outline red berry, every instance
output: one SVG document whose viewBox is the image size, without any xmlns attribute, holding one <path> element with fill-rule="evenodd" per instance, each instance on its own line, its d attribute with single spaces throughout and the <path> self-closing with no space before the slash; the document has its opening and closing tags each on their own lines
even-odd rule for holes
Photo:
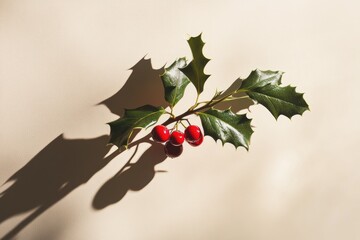
<svg viewBox="0 0 360 240">
<path fill-rule="evenodd" d="M 203 135 L 201 135 L 200 139 L 198 141 L 194 142 L 190 143 L 192 142 L 189 142 L 190 145 L 195 147 L 201 145 L 201 143 L 202 143 L 204 139 Z"/>
<path fill-rule="evenodd" d="M 165 152 L 168 157 L 173 158 L 180 156 L 183 151 L 183 147 L 182 145 L 176 146 L 172 145 L 170 141 L 166 143 L 164 148 Z"/>
<path fill-rule="evenodd" d="M 156 142 L 163 143 L 169 140 L 170 136 L 170 135 L 169 131 L 167 127 L 162 125 L 158 125 L 154 127 L 152 131 L 152 137 Z"/>
<path fill-rule="evenodd" d="M 189 125 L 185 130 L 185 138 L 187 142 L 192 143 L 197 141 L 201 138 L 202 134 L 200 128 L 198 126 L 194 125 Z"/>
<path fill-rule="evenodd" d="M 180 132 L 182 131 L 175 130 L 177 131 L 173 131 L 170 136 L 170 140 L 168 141 L 170 141 L 172 145 L 177 146 L 182 145 L 184 141 L 184 133 Z"/>
</svg>

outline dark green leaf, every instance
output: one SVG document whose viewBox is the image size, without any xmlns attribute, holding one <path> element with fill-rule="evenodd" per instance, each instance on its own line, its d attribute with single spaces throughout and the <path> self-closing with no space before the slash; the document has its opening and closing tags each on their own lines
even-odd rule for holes
<svg viewBox="0 0 360 240">
<path fill-rule="evenodd" d="M 180 58 L 167 68 L 165 68 L 165 71 L 161 76 L 165 91 L 165 97 L 166 101 L 170 104 L 171 107 L 174 107 L 179 100 L 183 97 L 185 89 L 190 82 L 186 75 L 185 75 L 178 69 L 186 66 L 186 59 L 184 58 Z"/>
<path fill-rule="evenodd" d="M 203 54 L 202 52 L 204 44 L 204 43 L 201 38 L 201 33 L 199 36 L 195 37 L 191 37 L 188 41 L 188 43 L 191 49 L 193 57 L 193 60 L 184 68 L 180 70 L 190 79 L 190 80 L 194 85 L 196 88 L 198 94 L 200 94 L 203 90 L 205 82 L 208 78 L 211 75 L 208 75 L 204 73 L 204 69 L 206 65 L 209 61 Z"/>
<path fill-rule="evenodd" d="M 243 90 L 252 99 L 256 101 L 266 107 L 272 114 L 276 119 L 281 115 L 284 115 L 290 118 L 297 114 L 301 114 L 305 111 L 309 109 L 307 104 L 304 99 L 302 94 L 296 92 L 294 87 L 289 86 L 285 87 L 280 86 L 283 72 L 277 71 L 263 71 L 256 69 L 243 81 L 239 90 Z"/>
<path fill-rule="evenodd" d="M 135 109 L 126 109 L 123 117 L 122 117 L 115 121 L 109 123 L 111 131 L 110 134 L 110 143 L 118 146 L 119 148 L 123 146 L 127 147 L 130 138 L 135 128 L 136 129 L 147 128 L 153 125 L 157 122 L 161 115 L 165 113 L 164 108 L 160 107 L 156 107 L 149 105 L 145 105 Z"/>
<path fill-rule="evenodd" d="M 277 71 L 262 71 L 258 69 L 257 69 L 253 71 L 252 71 L 248 77 L 242 81 L 242 83 L 240 89 L 250 90 L 268 85 L 269 84 L 281 84 L 281 79 L 283 72 Z"/>
<path fill-rule="evenodd" d="M 245 114 L 242 115 L 233 113 L 230 109 L 224 110 L 209 109 L 208 111 L 198 113 L 199 117 L 200 116 L 205 135 L 211 136 L 215 141 L 220 139 L 223 145 L 227 142 L 233 144 L 236 148 L 242 146 L 247 149 L 249 148 L 250 138 L 253 132 L 250 124 L 252 119 L 248 119 Z"/>
<path fill-rule="evenodd" d="M 251 98 L 266 107 L 272 114 L 276 119 L 281 115 L 284 115 L 290 118 L 295 115 L 298 114 L 302 115 L 303 112 L 309 109 L 308 105 L 304 99 L 302 93 L 298 93 L 295 91 L 295 87 L 288 86 L 284 87 L 274 84 L 276 85 L 267 85 L 263 87 L 259 87 L 246 92 L 249 96 Z"/>
</svg>

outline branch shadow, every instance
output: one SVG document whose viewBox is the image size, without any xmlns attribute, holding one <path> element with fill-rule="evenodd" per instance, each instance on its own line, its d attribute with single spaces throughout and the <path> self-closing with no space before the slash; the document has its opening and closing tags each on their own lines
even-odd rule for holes
<svg viewBox="0 0 360 240">
<path fill-rule="evenodd" d="M 52 141 L 37 154 L 24 166 L 11 176 L 6 182 L 11 184 L 7 189 L 0 193 L 0 224 L 17 215 L 29 212 L 17 225 L 5 234 L 1 239 L 12 239 L 35 219 L 74 190 L 87 182 L 122 151 L 116 151 L 107 156 L 111 147 L 107 145 L 110 136 L 106 135 L 90 139 L 66 139 L 62 133 Z M 143 58 L 131 68 L 132 72 L 123 87 L 111 97 L 100 103 L 106 105 L 111 112 L 121 116 L 124 108 L 132 108 L 147 104 L 167 106 L 163 96 L 161 81 L 159 76 L 164 69 L 153 69 L 150 59 Z M 146 186 L 155 176 L 154 166 L 166 159 L 158 144 L 152 145 L 140 157 L 136 163 L 131 164 L 132 156 L 122 169 L 101 188 L 94 198 L 93 208 L 100 209 L 123 198 L 127 190 L 139 190 Z M 143 138 L 136 141 L 130 147 L 135 147 L 144 142 L 149 142 L 149 134 Z M 108 194 L 111 189 L 117 196 Z M 141 88 L 138 86 L 146 86 Z"/>
<path fill-rule="evenodd" d="M 76 188 L 85 183 L 97 172 L 109 163 L 118 153 L 112 154 L 105 158 L 106 153 L 111 149 L 106 145 L 108 141 L 108 136 L 103 136 L 92 139 L 83 139 L 69 140 L 65 139 L 63 135 L 59 135 L 24 166 L 8 179 L 7 182 L 13 182 L 11 186 L 1 193 L 0 202 L 0 223 L 16 215 L 30 211 L 34 211 L 24 219 L 14 228 L 5 235 L 2 239 L 11 239 L 32 221 L 49 208 L 67 195 Z"/>
</svg>

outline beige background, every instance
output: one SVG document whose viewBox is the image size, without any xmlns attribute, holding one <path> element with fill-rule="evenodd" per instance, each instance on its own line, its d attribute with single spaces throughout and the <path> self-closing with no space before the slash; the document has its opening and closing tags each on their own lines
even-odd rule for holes
<svg viewBox="0 0 360 240">
<path fill-rule="evenodd" d="M 4 183 L 15 174 L 14 178 L 0 187 L 0 236 L 19 232 L 17 239 L 283 239 L 360 239 L 360 150 L 359 70 L 360 66 L 360 18 L 358 1 L 284 1 L 120 1 L 112 0 L 38 1 L 0 0 L 0 182 Z M 126 175 L 115 175 L 133 154 L 134 148 L 110 160 L 112 155 L 104 160 L 106 135 L 110 131 L 105 123 L 118 118 L 104 105 L 96 105 L 118 92 L 129 78 L 127 87 L 112 102 L 113 112 L 120 111 L 121 107 L 159 101 L 162 93 L 149 91 L 138 93 L 133 92 L 142 84 L 147 84 L 146 90 L 151 90 L 150 80 L 156 79 L 162 66 L 182 56 L 191 56 L 185 39 L 201 32 L 206 43 L 205 54 L 212 59 L 205 71 L 213 75 L 208 81 L 202 99 L 207 99 L 216 89 L 224 89 L 238 77 L 245 77 L 255 68 L 285 71 L 283 83 L 298 86 L 297 90 L 304 93 L 312 111 L 289 120 L 281 116 L 277 122 L 262 106 L 252 106 L 250 115 L 256 128 L 249 153 L 226 144 L 224 148 L 207 136 L 202 147 L 196 148 L 185 147 L 183 155 L 176 159 L 169 159 L 156 165 L 154 178 L 154 159 L 164 157 L 157 147 L 142 155 L 150 144 L 142 144 L 132 161 L 142 160 Z M 189 90 L 177 110 L 180 113 L 194 102 L 194 89 L 189 85 Z"/>
</svg>

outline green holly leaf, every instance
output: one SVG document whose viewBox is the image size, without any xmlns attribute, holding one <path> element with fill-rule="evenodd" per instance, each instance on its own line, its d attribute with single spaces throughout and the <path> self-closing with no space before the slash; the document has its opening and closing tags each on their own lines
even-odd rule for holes
<svg viewBox="0 0 360 240">
<path fill-rule="evenodd" d="M 194 85 L 196 89 L 198 94 L 199 94 L 203 91 L 204 85 L 206 81 L 210 75 L 208 75 L 204 73 L 204 69 L 206 65 L 210 60 L 203 55 L 202 50 L 205 43 L 203 42 L 201 38 L 201 33 L 199 36 L 195 37 L 191 37 L 188 41 L 189 46 L 190 46 L 193 57 L 193 60 L 185 67 L 180 70 L 190 79 L 190 80 Z"/>
<path fill-rule="evenodd" d="M 135 129 L 147 128 L 153 125 L 157 122 L 161 115 L 165 113 L 165 109 L 162 107 L 156 107 L 149 105 L 145 105 L 135 109 L 125 109 L 124 116 L 112 122 L 108 123 L 110 126 L 110 143 L 118 146 L 119 148 L 123 146 L 127 147 L 129 143 L 132 134 Z"/>
<path fill-rule="evenodd" d="M 250 98 L 261 104 L 267 108 L 277 120 L 280 115 L 284 115 L 290 118 L 295 115 L 298 114 L 302 115 L 303 112 L 309 109 L 308 105 L 304 99 L 302 94 L 296 92 L 294 87 L 287 86 L 285 87 L 280 86 L 283 72 L 277 71 L 263 71 L 256 69 L 245 79 L 243 81 L 239 90 L 246 93 Z"/>
<path fill-rule="evenodd" d="M 242 81 L 240 89 L 249 90 L 251 90 L 256 88 L 263 87 L 269 84 L 281 84 L 281 80 L 283 73 L 284 72 L 276 71 L 262 71 L 258 69 L 252 71 L 248 77 Z"/>
<path fill-rule="evenodd" d="M 199 112 L 198 115 L 200 116 L 205 135 L 211 136 L 216 142 L 219 138 L 223 145 L 227 142 L 233 144 L 236 148 L 240 146 L 244 147 L 248 150 L 250 142 L 250 138 L 253 132 L 250 124 L 252 119 L 248 119 L 245 114 L 242 115 L 233 113 L 230 109 L 224 110 L 218 110 L 213 108 L 203 112 Z"/>
<path fill-rule="evenodd" d="M 183 72 L 178 69 L 186 66 L 186 60 L 185 58 L 181 58 L 177 60 L 172 64 L 172 65 L 167 68 L 165 68 L 165 71 L 161 76 L 165 91 L 165 97 L 166 101 L 170 104 L 171 107 L 174 107 L 181 98 L 183 97 L 185 89 L 190 82 L 188 78 Z"/>
<path fill-rule="evenodd" d="M 265 86 L 252 89 L 246 92 L 250 98 L 261 104 L 267 108 L 272 114 L 276 120 L 280 115 L 284 115 L 290 118 L 297 114 L 301 115 L 305 111 L 310 109 L 303 97 L 303 93 L 297 93 L 294 87 L 289 86 L 283 87 L 276 84 L 272 85 L 269 84 Z"/>
</svg>

